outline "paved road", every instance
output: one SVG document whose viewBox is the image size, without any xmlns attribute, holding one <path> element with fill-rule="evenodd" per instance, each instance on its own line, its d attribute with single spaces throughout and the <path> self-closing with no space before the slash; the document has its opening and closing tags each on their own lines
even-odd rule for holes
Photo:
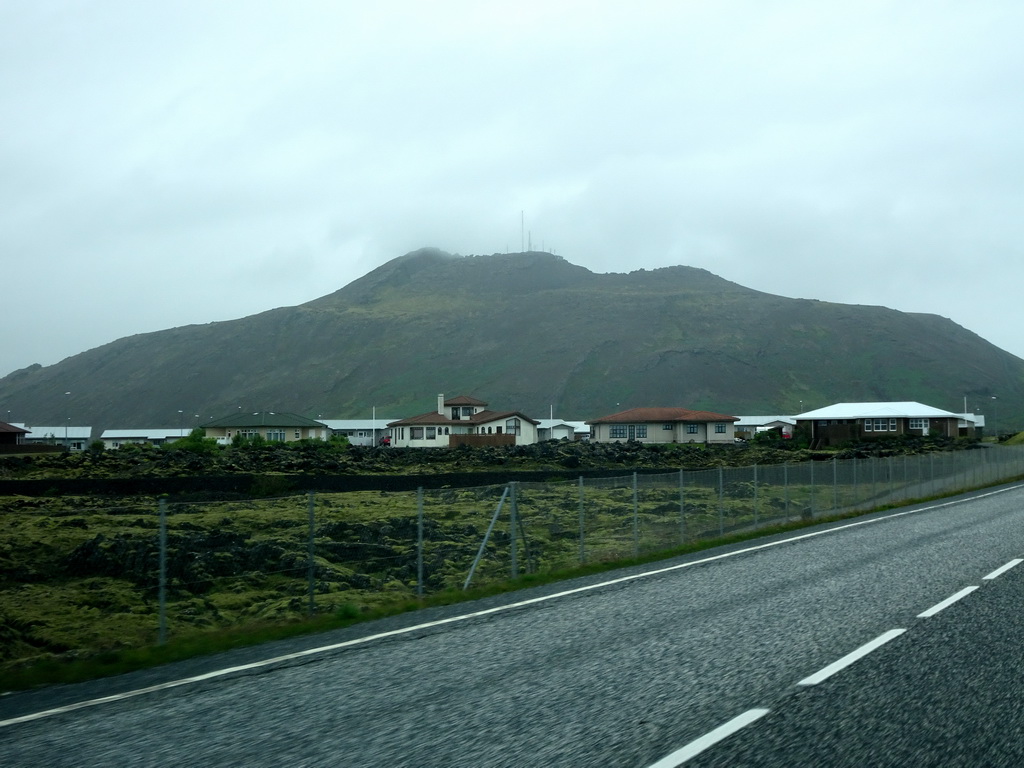
<svg viewBox="0 0 1024 768">
<path fill-rule="evenodd" d="M 863 722 L 857 740 L 871 746 L 885 730 L 897 741 L 883 753 L 907 757 L 889 764 L 950 764 L 924 760 L 932 702 L 954 697 L 968 682 L 998 707 L 1019 704 L 1010 684 L 991 689 L 994 680 L 1019 677 L 1013 640 L 1017 611 L 994 610 L 1019 598 L 1024 566 L 983 582 L 983 577 L 1024 554 L 1024 486 L 957 501 L 886 513 L 793 536 L 755 543 L 653 566 L 646 576 L 455 621 L 456 608 L 424 616 L 446 622 L 199 682 L 0 727 L 0 764 L 7 766 L 71 765 L 510 766 L 650 766 L 752 709 L 762 716 L 693 759 L 693 765 L 834 765 L 850 749 L 850 765 L 882 763 L 854 759 L 851 743 L 842 741 L 820 753 L 821 732 L 844 735 L 850 718 Z M 193 667 L 170 667 L 133 678 L 0 699 L 0 720 L 147 682 L 192 674 Z M 963 705 L 941 709 L 952 742 L 1011 766 L 1018 734 L 980 725 L 983 712 Z M 816 686 L 796 684 L 896 627 L 907 631 Z M 918 615 L 969 585 L 980 588 L 932 617 Z M 326 637 L 326 642 L 400 627 L 394 621 Z M 978 667 L 964 683 L 951 682 L 965 657 Z M 550 587 L 542 593 L 593 585 L 593 580 Z M 900 740 L 916 733 L 917 747 Z M 918 707 L 906 697 L 920 691 Z"/>
</svg>

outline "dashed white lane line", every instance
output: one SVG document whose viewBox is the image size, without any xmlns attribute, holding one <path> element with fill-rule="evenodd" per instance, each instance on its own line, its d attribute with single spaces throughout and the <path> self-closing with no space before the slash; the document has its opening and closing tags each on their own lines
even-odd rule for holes
<svg viewBox="0 0 1024 768">
<path fill-rule="evenodd" d="M 155 692 L 189 685 L 241 672 L 254 670 L 289 661 L 365 644 L 390 637 L 398 636 L 501 612 L 574 594 L 582 593 L 721 560 L 846 530 L 932 510 L 953 506 L 1019 489 L 1019 484 L 965 498 L 893 513 L 782 539 L 688 562 L 642 572 L 482 610 L 424 623 L 265 659 L 247 664 L 219 669 L 200 675 L 170 681 L 103 697 L 81 701 L 0 721 L 0 728 L 48 717 L 102 704 L 116 702 Z"/>
<path fill-rule="evenodd" d="M 927 618 L 933 616 L 979 588 L 978 586 L 971 586 L 963 589 L 951 596 L 933 606 L 922 613 L 918 614 L 918 618 Z"/>
<path fill-rule="evenodd" d="M 798 685 L 807 686 L 819 684 L 825 680 L 866 655 L 904 633 L 906 629 L 901 628 L 890 630 L 822 669 L 810 676 L 799 681 Z"/>
<path fill-rule="evenodd" d="M 1017 558 L 1008 562 L 1004 565 L 983 577 L 983 580 L 991 580 L 998 577 L 1007 571 L 1023 562 L 1024 562 L 1024 559 Z"/>
<path fill-rule="evenodd" d="M 771 710 L 765 709 L 751 709 L 720 726 L 652 764 L 649 768 L 675 768 L 732 734 L 767 714 Z"/>
</svg>

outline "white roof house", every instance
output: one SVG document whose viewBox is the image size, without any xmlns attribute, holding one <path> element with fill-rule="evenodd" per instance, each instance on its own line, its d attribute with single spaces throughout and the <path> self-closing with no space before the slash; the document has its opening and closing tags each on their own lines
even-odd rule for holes
<svg viewBox="0 0 1024 768">
<path fill-rule="evenodd" d="M 796 423 L 794 416 L 784 415 L 756 415 L 752 416 L 740 416 L 735 425 L 736 432 L 761 432 L 777 428 L 782 430 L 784 434 L 790 434 Z"/>
<path fill-rule="evenodd" d="M 589 436 L 591 427 L 584 421 L 572 421 L 548 418 L 550 419 L 538 419 L 538 440 L 564 439 L 573 440 L 577 438 Z"/>
<path fill-rule="evenodd" d="M 171 442 L 188 436 L 192 428 L 173 427 L 175 428 L 146 428 L 124 429 L 106 429 L 101 433 L 100 438 L 106 448 L 116 448 L 126 444 L 140 444 L 144 443 L 159 444 Z"/>
<path fill-rule="evenodd" d="M 840 403 L 795 415 L 794 419 L 801 424 L 809 426 L 812 447 L 839 445 L 852 440 L 874 439 L 902 435 L 940 435 L 948 437 L 973 434 L 977 422 L 966 417 L 974 415 L 954 413 L 913 401 L 895 402 L 866 402 Z"/>
<path fill-rule="evenodd" d="M 375 445 L 382 436 L 391 434 L 387 424 L 396 419 L 382 416 L 374 419 L 317 419 L 330 429 L 331 433 L 345 436 L 351 445 Z"/>
<path fill-rule="evenodd" d="M 17 424 L 30 432 L 23 437 L 24 443 L 49 443 L 67 446 L 71 450 L 84 450 L 89 444 L 93 428 L 89 426 L 58 425 L 54 426 L 29 426 L 22 424 Z"/>
</svg>

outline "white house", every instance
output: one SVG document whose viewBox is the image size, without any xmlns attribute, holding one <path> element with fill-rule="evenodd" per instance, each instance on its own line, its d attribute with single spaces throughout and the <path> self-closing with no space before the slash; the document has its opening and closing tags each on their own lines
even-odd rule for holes
<svg viewBox="0 0 1024 768">
<path fill-rule="evenodd" d="M 88 447 L 91 437 L 93 428 L 89 426 L 73 426 L 69 425 L 51 426 L 28 426 L 20 423 L 15 425 L 28 430 L 28 434 L 23 436 L 23 443 L 30 444 L 45 444 L 62 445 L 71 451 L 79 451 L 84 450 Z"/>
<path fill-rule="evenodd" d="M 147 444 L 160 445 L 172 442 L 190 434 L 190 428 L 176 427 L 172 428 L 147 428 L 125 429 L 104 429 L 99 438 L 107 449 L 115 449 L 127 444 Z"/>
<path fill-rule="evenodd" d="M 325 424 L 333 435 L 342 435 L 346 437 L 350 444 L 368 446 L 377 445 L 381 437 L 391 434 L 387 424 L 395 419 L 381 417 L 374 419 L 318 419 L 321 423 Z"/>
<path fill-rule="evenodd" d="M 392 445 L 396 447 L 453 447 L 459 445 L 523 445 L 536 443 L 538 439 L 537 429 L 539 422 L 518 411 L 494 411 L 487 408 L 488 403 L 466 396 L 460 396 L 446 400 L 443 394 L 438 394 L 436 410 L 408 418 L 391 422 L 387 425 L 391 432 Z"/>
<path fill-rule="evenodd" d="M 711 412 L 674 407 L 652 407 L 648 408 L 635 408 L 590 421 L 592 441 L 605 442 L 618 442 L 629 440 L 647 443 L 697 443 L 712 444 L 733 443 L 735 439 L 735 423 L 738 417 Z"/>
</svg>

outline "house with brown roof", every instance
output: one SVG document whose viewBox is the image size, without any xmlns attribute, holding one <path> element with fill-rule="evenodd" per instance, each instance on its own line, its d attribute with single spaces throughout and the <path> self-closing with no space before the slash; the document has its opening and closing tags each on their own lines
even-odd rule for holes
<svg viewBox="0 0 1024 768">
<path fill-rule="evenodd" d="M 608 442 L 618 442 L 630 440 L 646 443 L 689 443 L 718 444 L 733 443 L 735 439 L 735 422 L 739 421 L 739 417 L 710 412 L 674 407 L 649 407 L 631 409 L 586 422 L 591 426 L 591 441 Z"/>
<path fill-rule="evenodd" d="M 486 402 L 464 395 L 447 399 L 441 393 L 437 397 L 437 408 L 433 411 L 388 423 L 394 447 L 455 447 L 459 445 L 523 445 L 536 443 L 538 439 L 538 421 L 518 411 L 491 411 Z"/>
</svg>

